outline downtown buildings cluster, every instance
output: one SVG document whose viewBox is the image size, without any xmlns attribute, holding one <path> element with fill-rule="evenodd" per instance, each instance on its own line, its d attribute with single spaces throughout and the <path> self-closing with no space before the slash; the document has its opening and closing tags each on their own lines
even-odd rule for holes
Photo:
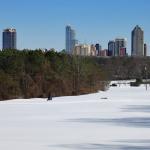
<svg viewBox="0 0 150 150">
<path fill-rule="evenodd" d="M 117 38 L 114 40 L 110 40 L 108 43 L 108 48 L 106 49 L 102 49 L 102 47 L 99 43 L 91 44 L 92 45 L 86 44 L 79 44 L 75 37 L 75 30 L 70 26 L 66 26 L 66 51 L 67 53 L 72 55 L 87 56 L 100 56 L 105 57 L 110 56 L 110 57 L 114 56 L 118 56 L 122 57 L 124 56 L 128 56 L 127 49 L 127 39 L 125 38 Z M 144 42 L 144 31 L 137 25 L 133 30 L 131 34 L 131 56 L 138 57 L 143 57 L 147 56 L 147 46 Z"/>
<path fill-rule="evenodd" d="M 78 40 L 76 38 L 76 33 L 74 29 L 73 30 L 71 26 L 66 26 L 66 50 L 67 54 L 85 56 L 100 56 L 105 57 L 110 56 L 128 56 L 127 49 L 127 39 L 125 38 L 117 38 L 114 40 L 110 40 L 108 43 L 108 48 L 106 49 L 102 49 L 102 47 L 99 43 L 91 44 L 79 44 Z M 131 33 L 131 56 L 133 56 L 142 57 L 147 56 L 147 44 L 144 43 L 144 32 L 140 26 L 139 28 L 138 24 L 133 30 Z M 2 48 L 3 50 L 8 49 L 17 49 L 17 34 L 16 29 L 8 28 L 6 29 L 4 29 L 2 35 Z"/>
</svg>

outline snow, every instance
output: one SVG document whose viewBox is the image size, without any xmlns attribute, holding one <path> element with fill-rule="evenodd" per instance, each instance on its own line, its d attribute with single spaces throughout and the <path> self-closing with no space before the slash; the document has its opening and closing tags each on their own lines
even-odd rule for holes
<svg viewBox="0 0 150 150">
<path fill-rule="evenodd" d="M 23 99 L 0 102 L 0 150 L 138 150 L 136 149 L 145 150 L 150 150 L 150 86 L 147 91 L 144 85 L 137 87 L 131 87 L 123 82 L 119 87 L 112 87 L 106 92 L 100 92 L 92 94 L 80 96 L 64 97 L 53 98 L 53 101 L 46 101 L 46 99 L 33 99 L 23 100 Z"/>
</svg>

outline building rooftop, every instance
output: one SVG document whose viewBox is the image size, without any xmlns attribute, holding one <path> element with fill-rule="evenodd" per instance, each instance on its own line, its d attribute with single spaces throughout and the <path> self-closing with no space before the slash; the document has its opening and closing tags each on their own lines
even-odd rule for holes
<svg viewBox="0 0 150 150">
<path fill-rule="evenodd" d="M 16 29 L 11 28 L 7 28 L 2 31 L 4 32 L 16 32 Z"/>
</svg>

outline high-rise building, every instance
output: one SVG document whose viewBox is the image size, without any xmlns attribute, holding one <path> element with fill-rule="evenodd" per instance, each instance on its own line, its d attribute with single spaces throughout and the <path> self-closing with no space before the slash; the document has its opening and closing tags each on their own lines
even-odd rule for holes
<svg viewBox="0 0 150 150">
<path fill-rule="evenodd" d="M 99 56 L 100 56 L 100 52 L 102 49 L 101 45 L 98 43 L 95 45 L 96 49 L 96 55 Z"/>
<path fill-rule="evenodd" d="M 80 45 L 76 45 L 73 51 L 73 55 L 84 56 L 90 56 L 91 54 L 91 52 L 90 45 L 84 44 L 78 44 Z"/>
<path fill-rule="evenodd" d="M 108 56 L 115 56 L 115 41 L 109 41 L 108 46 Z"/>
<path fill-rule="evenodd" d="M 17 43 L 16 39 L 17 41 L 17 36 L 16 29 L 7 28 L 9 29 L 4 29 L 3 32 L 3 47 L 4 51 L 6 49 L 17 49 L 16 43 Z"/>
<path fill-rule="evenodd" d="M 147 54 L 147 44 L 145 42 L 144 47 L 144 55 L 146 58 Z"/>
<path fill-rule="evenodd" d="M 75 30 L 72 29 L 71 26 L 66 26 L 66 51 L 68 54 L 72 54 L 76 44 L 77 44 L 77 40 L 75 38 Z"/>
<path fill-rule="evenodd" d="M 115 40 L 115 56 L 120 56 L 120 51 L 122 48 L 126 48 L 126 39 L 122 38 L 118 38 L 116 39 Z"/>
<path fill-rule="evenodd" d="M 119 56 L 123 57 L 126 56 L 127 56 L 126 47 L 122 47 L 121 49 L 120 47 L 120 52 Z"/>
<path fill-rule="evenodd" d="M 96 48 L 94 44 L 93 43 L 90 47 L 91 52 L 91 56 L 96 56 Z"/>
<path fill-rule="evenodd" d="M 132 41 L 131 46 L 132 44 L 132 50 L 131 55 L 134 56 L 144 56 L 144 32 L 138 25 L 133 29 L 131 37 Z"/>
<path fill-rule="evenodd" d="M 101 49 L 100 56 L 103 57 L 107 57 L 108 55 L 108 50 L 106 49 L 102 50 Z"/>
</svg>

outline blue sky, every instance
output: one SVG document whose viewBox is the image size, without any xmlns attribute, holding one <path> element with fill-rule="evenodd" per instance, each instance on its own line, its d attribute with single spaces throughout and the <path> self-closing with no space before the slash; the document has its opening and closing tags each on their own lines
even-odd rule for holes
<svg viewBox="0 0 150 150">
<path fill-rule="evenodd" d="M 107 44 L 109 40 L 115 39 L 117 37 L 124 37 L 128 39 L 128 51 L 130 51 L 131 39 L 131 31 L 136 24 L 140 25 L 144 29 L 145 33 L 145 41 L 149 46 L 150 44 L 150 0 L 12 0 L 14 1 L 6 0 L 0 0 L 0 29 L 2 33 L 3 28 L 12 27 L 17 29 L 18 36 L 18 40 L 17 44 L 19 49 L 28 48 L 34 49 L 37 48 L 54 48 L 60 50 L 65 48 L 65 25 L 70 24 L 76 30 L 77 38 L 80 42 L 93 43 L 100 42 L 103 48 L 107 48 Z M 2 41 L 1 37 L 0 41 Z"/>
</svg>

